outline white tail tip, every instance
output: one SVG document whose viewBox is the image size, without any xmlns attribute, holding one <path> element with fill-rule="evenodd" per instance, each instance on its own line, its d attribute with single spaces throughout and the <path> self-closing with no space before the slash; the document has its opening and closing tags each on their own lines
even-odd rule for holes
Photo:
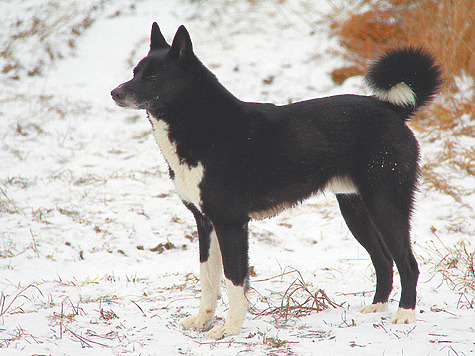
<svg viewBox="0 0 475 356">
<path fill-rule="evenodd" d="M 391 87 L 389 90 L 381 90 L 377 89 L 374 93 L 377 98 L 384 101 L 387 101 L 395 105 L 402 106 L 415 106 L 416 102 L 416 97 L 414 92 L 405 82 L 401 82 Z"/>
</svg>

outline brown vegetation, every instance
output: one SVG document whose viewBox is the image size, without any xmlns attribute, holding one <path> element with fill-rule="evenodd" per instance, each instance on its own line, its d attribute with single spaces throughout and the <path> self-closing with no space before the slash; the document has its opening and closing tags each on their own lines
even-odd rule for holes
<svg viewBox="0 0 475 356">
<path fill-rule="evenodd" d="M 364 0 L 360 4 L 360 11 L 347 14 L 345 20 L 332 22 L 332 27 L 346 51 L 343 56 L 352 63 L 346 67 L 337 69 L 331 74 L 335 83 L 341 83 L 349 77 L 363 74 L 369 62 L 391 48 L 402 46 L 422 47 L 432 53 L 442 68 L 445 84 L 435 102 L 428 108 L 419 112 L 412 124 L 420 132 L 439 137 L 441 132 L 450 130 L 451 138 L 446 140 L 444 151 L 435 161 L 425 163 L 423 171 L 423 181 L 459 201 L 461 190 L 454 187 L 446 179 L 435 174 L 432 165 L 448 164 L 449 168 L 461 171 L 473 176 L 474 150 L 463 146 L 460 140 L 452 138 L 458 136 L 474 136 L 473 112 L 475 111 L 473 94 L 474 90 L 473 85 L 475 77 L 475 28 L 473 24 L 475 19 L 475 2 L 470 0 Z"/>
<path fill-rule="evenodd" d="M 370 10 L 358 13 L 349 14 L 347 19 L 341 22 L 334 22 L 332 26 L 342 45 L 348 50 L 347 56 L 363 73 L 369 61 L 391 48 L 404 45 L 426 48 L 435 56 L 444 69 L 445 78 L 449 84 L 453 85 L 454 77 L 464 74 L 473 78 L 475 74 L 475 59 L 473 55 L 475 48 L 475 32 L 473 24 L 475 13 L 475 1 L 469 0 L 363 0 L 361 7 L 369 5 Z"/>
</svg>

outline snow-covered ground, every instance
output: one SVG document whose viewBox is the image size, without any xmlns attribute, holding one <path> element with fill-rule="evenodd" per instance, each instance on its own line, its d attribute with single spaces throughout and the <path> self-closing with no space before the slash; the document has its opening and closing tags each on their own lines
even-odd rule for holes
<svg viewBox="0 0 475 356">
<path fill-rule="evenodd" d="M 235 95 L 245 100 L 283 103 L 339 93 L 365 93 L 359 77 L 347 81 L 344 86 L 335 86 L 328 73 L 343 63 L 334 51 L 339 49 L 336 39 L 330 36 L 328 18 L 336 1 L 286 1 L 74 0 L 55 2 L 4 0 L 0 5 L 0 43 L 11 62 L 0 56 L 0 345 L 0 355 L 100 355 L 115 354 L 170 355 L 276 354 L 303 355 L 462 355 L 475 354 L 475 291 L 463 289 L 460 279 L 470 266 L 449 252 L 463 241 L 469 254 L 474 252 L 474 176 L 455 175 L 454 180 L 468 192 L 460 203 L 422 183 L 413 223 L 413 245 L 421 268 L 416 325 L 391 325 L 388 318 L 396 311 L 400 288 L 397 276 L 388 314 L 361 315 L 357 310 L 371 302 L 376 277 L 366 252 L 349 234 L 332 195 L 316 197 L 279 217 L 251 224 L 250 259 L 256 275 L 251 280 L 250 302 L 253 306 L 240 335 L 210 342 L 201 331 L 183 331 L 178 323 L 199 307 L 199 282 L 198 244 L 192 215 L 182 206 L 168 178 L 167 167 L 153 139 L 145 113 L 117 108 L 110 98 L 110 90 L 131 76 L 133 65 L 148 52 L 151 23 L 156 20 L 169 41 L 180 24 L 188 26 L 197 55 Z M 331 300 L 342 306 L 306 315 L 267 313 L 272 306 L 280 307 L 286 291 L 296 290 L 290 303 L 302 304 L 309 295 L 295 286 L 300 278 L 312 293 L 322 288 Z M 443 149 L 442 142 L 422 139 L 423 164 Z M 23 41 L 20 34 L 39 22 L 34 19 L 48 19 L 48 29 Z M 228 305 L 224 293 L 214 323 L 222 322 Z M 436 271 L 446 268 L 451 282 Z"/>
</svg>

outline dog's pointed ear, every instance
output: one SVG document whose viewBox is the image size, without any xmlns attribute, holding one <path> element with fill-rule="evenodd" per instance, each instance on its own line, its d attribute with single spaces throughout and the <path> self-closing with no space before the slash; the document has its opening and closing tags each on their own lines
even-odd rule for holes
<svg viewBox="0 0 475 356">
<path fill-rule="evenodd" d="M 155 21 L 152 26 L 150 41 L 150 51 L 163 48 L 168 48 L 169 46 L 161 32 L 159 27 L 157 23 Z"/>
<path fill-rule="evenodd" d="M 182 24 L 178 29 L 173 40 L 169 53 L 176 58 L 180 60 L 185 61 L 191 57 L 193 53 L 192 44 L 190 36 L 188 32 Z"/>
</svg>

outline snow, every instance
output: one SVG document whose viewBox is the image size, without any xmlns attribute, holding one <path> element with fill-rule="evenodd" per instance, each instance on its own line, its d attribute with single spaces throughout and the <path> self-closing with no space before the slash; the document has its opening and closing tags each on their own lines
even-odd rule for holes
<svg viewBox="0 0 475 356">
<path fill-rule="evenodd" d="M 475 178 L 441 165 L 440 169 L 467 192 L 460 203 L 422 183 L 413 223 L 413 245 L 421 269 L 415 325 L 391 325 L 388 320 L 396 311 L 400 288 L 397 274 L 387 313 L 359 314 L 361 307 L 370 303 L 376 277 L 368 256 L 347 229 L 332 195 L 315 197 L 300 206 L 273 219 L 250 223 L 250 261 L 257 275 L 251 279 L 250 303 L 257 312 L 249 313 L 240 334 L 217 341 L 205 340 L 203 331 L 185 330 L 178 323 L 199 310 L 199 268 L 198 245 L 192 216 L 181 203 L 168 177 L 168 170 L 156 144 L 144 112 L 119 109 L 110 98 L 110 90 L 131 76 L 133 65 L 148 52 L 148 37 L 152 22 L 157 21 L 169 41 L 180 24 L 187 25 L 197 55 L 233 93 L 244 100 L 282 103 L 341 93 L 365 93 L 357 77 L 335 87 L 328 73 L 344 62 L 334 52 L 339 49 L 336 38 L 330 37 L 327 19 L 336 2 L 284 1 L 215 1 L 143 0 L 139 1 L 75 0 L 53 2 L 45 8 L 39 0 L 3 1 L 0 7 L 0 42 L 4 47 L 19 28 L 15 25 L 20 18 L 28 25 L 35 17 L 49 19 L 53 15 L 69 19 L 48 33 L 48 41 L 16 40 L 9 55 L 17 68 L 0 74 L 0 297 L 0 354 L 109 355 L 119 354 L 172 355 L 272 354 L 437 355 L 475 354 L 475 294 L 457 283 L 447 283 L 436 270 L 450 259 L 445 255 L 461 240 L 473 252 Z M 301 276 L 312 292 L 322 288 L 339 307 L 285 320 L 262 314 L 270 304 L 279 306 L 284 292 Z M 448 134 L 442 133 L 440 140 L 430 140 L 419 133 L 425 163 L 438 155 Z M 214 324 L 222 323 L 228 307 L 226 293 L 222 294 Z M 77 25 L 89 15 L 91 26 L 79 30 Z M 57 52 L 49 57 L 45 43 Z M 473 139 L 465 138 L 468 148 L 474 145 Z M 462 267 L 450 271 L 456 275 L 463 273 Z M 1 57 L 0 69 L 6 66 L 5 57 Z M 27 74 L 39 67 L 39 75 Z M 73 39 L 74 47 L 63 45 Z"/>
</svg>

